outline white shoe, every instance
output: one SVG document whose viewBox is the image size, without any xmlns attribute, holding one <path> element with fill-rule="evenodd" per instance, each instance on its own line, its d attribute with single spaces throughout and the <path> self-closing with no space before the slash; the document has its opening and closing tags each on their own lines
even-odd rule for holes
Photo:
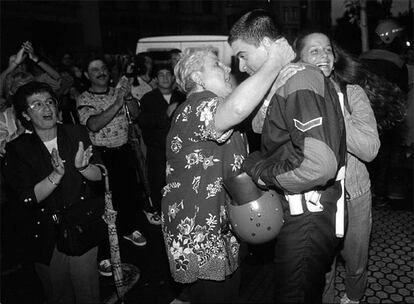
<svg viewBox="0 0 414 304">
<path fill-rule="evenodd" d="M 99 271 L 99 273 L 103 276 L 112 276 L 112 270 L 111 263 L 109 259 L 105 259 L 100 262 L 98 267 Z"/>
<path fill-rule="evenodd" d="M 122 237 L 130 241 L 135 245 L 138 246 L 142 246 L 146 245 L 147 242 L 145 238 L 140 232 L 136 230 L 132 234 L 124 236 Z"/>
<path fill-rule="evenodd" d="M 170 304 L 190 304 L 190 302 L 188 301 L 183 301 L 177 298 L 174 299 L 174 300 L 169 303 Z"/>
<path fill-rule="evenodd" d="M 360 302 L 359 300 L 357 301 L 349 299 L 345 293 L 342 298 L 340 300 L 340 304 L 359 304 Z"/>
<path fill-rule="evenodd" d="M 148 212 L 144 210 L 143 211 L 147 218 L 148 222 L 154 225 L 159 225 L 161 224 L 161 220 L 160 216 L 156 211 L 152 212 Z"/>
</svg>

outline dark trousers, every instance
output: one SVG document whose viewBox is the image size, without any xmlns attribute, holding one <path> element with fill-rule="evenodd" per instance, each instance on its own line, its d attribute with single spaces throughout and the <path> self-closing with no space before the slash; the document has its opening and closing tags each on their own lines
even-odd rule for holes
<svg viewBox="0 0 414 304">
<path fill-rule="evenodd" d="M 162 190 L 166 183 L 165 181 L 166 177 L 166 153 L 165 149 L 148 145 L 147 148 L 147 158 L 146 156 L 148 171 L 148 180 L 150 185 L 152 202 L 154 206 L 155 212 L 156 210 L 159 214 L 161 210 Z"/>
<path fill-rule="evenodd" d="M 60 252 L 55 248 L 49 265 L 39 263 L 35 263 L 35 268 L 36 272 L 39 277 L 44 289 L 48 304 L 54 304 L 58 303 L 69 304 L 81 303 L 86 304 L 96 304 L 100 303 L 99 298 L 99 275 L 97 265 L 97 246 L 80 256 L 69 256 Z"/>
<path fill-rule="evenodd" d="M 116 222 L 118 230 L 122 235 L 127 235 L 138 229 L 138 213 L 142 211 L 142 197 L 135 169 L 135 160 L 132 150 L 128 144 L 123 145 L 123 146 L 115 148 L 97 147 L 101 154 L 104 164 L 108 170 L 109 184 L 112 194 L 114 210 L 118 211 Z"/>
<path fill-rule="evenodd" d="M 338 241 L 335 235 L 335 222 L 336 202 L 321 202 L 325 209 L 320 212 L 309 212 L 304 205 L 304 213 L 300 215 L 291 216 L 287 204 L 283 204 L 284 214 L 284 224 L 276 240 L 275 249 L 275 286 L 274 303 L 321 303 L 325 282 L 325 274 L 329 271 L 335 255 Z"/>
<path fill-rule="evenodd" d="M 239 303 L 239 290 L 241 278 L 241 271 L 239 267 L 232 275 L 226 277 L 225 281 L 200 280 L 202 279 L 197 280 L 195 283 L 187 284 L 183 284 L 183 288 L 181 294 L 177 297 L 183 301 L 188 301 L 192 303 Z"/>
</svg>

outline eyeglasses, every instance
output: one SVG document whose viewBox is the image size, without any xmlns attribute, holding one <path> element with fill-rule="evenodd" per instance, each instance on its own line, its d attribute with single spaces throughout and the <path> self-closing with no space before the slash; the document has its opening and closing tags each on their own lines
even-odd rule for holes
<svg viewBox="0 0 414 304">
<path fill-rule="evenodd" d="M 30 108 L 35 111 L 39 111 L 45 107 L 55 107 L 57 104 L 57 100 L 51 98 L 43 101 L 37 100 L 30 104 L 29 107 Z"/>
</svg>

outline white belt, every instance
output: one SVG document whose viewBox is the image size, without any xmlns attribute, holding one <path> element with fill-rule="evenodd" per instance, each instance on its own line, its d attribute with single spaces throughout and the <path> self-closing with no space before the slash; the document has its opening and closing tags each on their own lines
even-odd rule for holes
<svg viewBox="0 0 414 304">
<path fill-rule="evenodd" d="M 344 210 L 345 206 L 345 184 L 344 186 L 345 178 L 345 166 L 341 167 L 337 174 L 336 181 L 340 181 L 341 187 L 341 197 L 338 199 L 337 204 L 337 208 L 335 222 L 335 228 L 336 236 L 341 238 L 344 237 L 344 232 L 345 234 L 344 227 L 344 222 L 345 214 Z"/>
<path fill-rule="evenodd" d="M 284 195 L 289 204 L 290 213 L 293 217 L 293 215 L 299 215 L 303 213 L 302 200 L 304 195 L 307 209 L 311 212 L 320 212 L 324 210 L 323 206 L 320 202 L 321 192 L 315 191 L 309 191 L 301 194 Z M 341 187 L 342 192 L 340 197 L 337 202 L 337 209 L 335 221 L 335 232 L 337 237 L 344 237 L 344 192 L 345 166 L 342 166 L 338 172 L 336 178 L 337 181 L 340 181 Z"/>
</svg>

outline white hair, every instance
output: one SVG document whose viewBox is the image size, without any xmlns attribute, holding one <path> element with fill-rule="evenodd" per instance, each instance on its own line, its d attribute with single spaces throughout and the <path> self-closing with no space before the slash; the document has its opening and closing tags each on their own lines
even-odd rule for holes
<svg viewBox="0 0 414 304">
<path fill-rule="evenodd" d="M 195 89 L 197 84 L 192 78 L 192 74 L 198 71 L 202 71 L 204 64 L 204 58 L 211 54 L 216 55 L 215 49 L 211 46 L 206 46 L 202 47 L 190 48 L 185 49 L 180 58 L 174 69 L 174 73 L 176 78 L 177 84 L 180 86 L 181 90 L 187 94 L 191 92 Z"/>
</svg>

